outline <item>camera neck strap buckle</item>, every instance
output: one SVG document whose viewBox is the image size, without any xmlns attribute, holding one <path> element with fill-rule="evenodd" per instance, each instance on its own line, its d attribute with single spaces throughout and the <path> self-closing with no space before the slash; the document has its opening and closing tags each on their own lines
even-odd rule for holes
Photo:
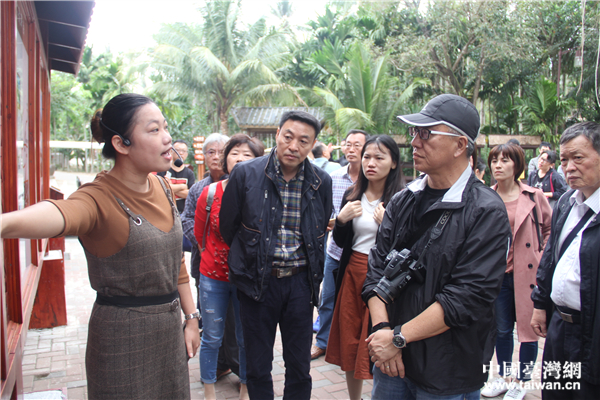
<svg viewBox="0 0 600 400">
<path fill-rule="evenodd" d="M 432 243 L 435 240 L 441 236 L 444 228 L 449 220 L 453 210 L 445 210 L 438 220 L 435 226 L 431 229 L 430 237 L 418 260 L 415 266 L 417 268 L 421 267 L 424 256 Z"/>
</svg>

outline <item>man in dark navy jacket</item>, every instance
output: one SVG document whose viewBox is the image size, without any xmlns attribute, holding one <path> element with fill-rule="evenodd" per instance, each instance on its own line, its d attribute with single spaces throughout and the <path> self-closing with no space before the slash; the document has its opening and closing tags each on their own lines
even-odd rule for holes
<svg viewBox="0 0 600 400">
<path fill-rule="evenodd" d="M 332 194 L 331 179 L 327 173 L 306 160 L 320 130 L 320 123 L 312 115 L 305 112 L 287 112 L 282 117 L 276 136 L 276 146 L 269 155 L 239 164 L 233 170 L 223 197 L 220 215 L 220 226 L 222 237 L 231 248 L 228 259 L 230 280 L 238 289 L 247 363 L 247 384 L 250 397 L 254 399 L 274 399 L 271 371 L 276 328 L 279 323 L 283 345 L 283 358 L 286 366 L 284 398 L 310 399 L 312 384 L 310 374 L 310 351 L 312 340 L 312 326 L 313 306 L 317 304 L 319 289 L 323 274 L 325 235 L 332 206 Z"/>
<path fill-rule="evenodd" d="M 543 357 L 542 376 L 542 399 L 587 399 L 598 398 L 600 390 L 600 252 L 597 247 L 600 242 L 600 221 L 597 217 L 600 210 L 600 124 L 593 122 L 577 123 L 565 130 L 560 139 L 561 163 L 569 186 L 574 189 L 564 194 L 555 206 L 552 220 L 551 233 L 537 272 L 537 284 L 531 296 L 534 303 L 534 310 L 531 325 L 536 334 L 546 338 Z M 548 321 L 546 312 L 552 310 L 551 317 Z"/>
</svg>

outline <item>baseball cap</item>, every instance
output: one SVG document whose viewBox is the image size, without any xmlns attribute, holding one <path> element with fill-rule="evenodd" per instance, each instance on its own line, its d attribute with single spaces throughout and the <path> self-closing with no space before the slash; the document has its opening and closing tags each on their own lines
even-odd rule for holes
<svg viewBox="0 0 600 400">
<path fill-rule="evenodd" d="M 479 134 L 480 122 L 479 115 L 477 110 L 473 104 L 465 98 L 451 94 L 442 94 L 429 101 L 419 113 L 397 116 L 398 120 L 411 125 L 427 127 L 443 124 L 455 130 L 467 138 L 473 144 Z"/>
</svg>

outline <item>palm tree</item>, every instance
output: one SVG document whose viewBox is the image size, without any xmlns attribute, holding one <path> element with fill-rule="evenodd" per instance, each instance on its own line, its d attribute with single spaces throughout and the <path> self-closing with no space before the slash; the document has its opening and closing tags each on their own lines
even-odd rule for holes
<svg viewBox="0 0 600 400">
<path fill-rule="evenodd" d="M 530 87 L 526 89 L 526 94 L 525 98 L 519 100 L 519 104 L 515 108 L 521 116 L 520 121 L 524 126 L 525 130 L 528 134 L 541 135 L 544 141 L 552 142 L 556 147 L 558 141 L 558 128 L 563 125 L 563 122 L 569 111 L 574 107 L 575 103 L 573 99 L 559 100 L 556 95 L 556 84 L 548 80 L 543 76 Z"/>
<path fill-rule="evenodd" d="M 413 94 L 414 89 L 420 86 L 428 84 L 427 79 L 416 79 L 398 95 L 400 83 L 398 79 L 387 73 L 390 64 L 387 56 L 382 56 L 375 60 L 361 43 L 356 43 L 348 53 L 348 59 L 344 67 L 328 62 L 322 66 L 331 74 L 327 88 L 314 87 L 313 91 L 319 97 L 331 116 L 332 125 L 341 132 L 346 132 L 351 129 L 365 129 L 380 133 L 389 133 L 391 127 L 400 108 Z"/>
<path fill-rule="evenodd" d="M 100 108 L 113 97 L 119 94 L 124 93 L 133 92 L 135 85 L 135 76 L 127 72 L 125 64 L 121 54 L 114 60 L 111 52 L 105 52 L 94 56 L 92 48 L 86 46 L 83 53 L 80 69 L 77 80 L 83 84 L 83 89 L 91 95 L 92 99 L 92 105 L 94 109 Z"/>
<path fill-rule="evenodd" d="M 194 104 L 215 112 L 218 118 L 221 133 L 229 134 L 228 118 L 231 107 L 249 96 L 264 96 L 289 88 L 281 83 L 276 72 L 289 54 L 286 47 L 286 35 L 280 31 L 267 28 L 265 20 L 261 19 L 243 31 L 239 30 L 236 24 L 240 5 L 228 0 L 208 1 L 202 11 L 204 19 L 204 26 L 195 25 L 175 24 L 165 26 L 156 38 L 159 45 L 153 50 L 153 65 L 163 77 L 154 87 L 161 94 L 174 97 L 187 96 L 192 99 Z"/>
</svg>

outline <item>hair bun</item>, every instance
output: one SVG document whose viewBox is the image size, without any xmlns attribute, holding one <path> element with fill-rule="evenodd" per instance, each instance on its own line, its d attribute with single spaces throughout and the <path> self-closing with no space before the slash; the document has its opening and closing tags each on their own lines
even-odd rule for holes
<svg viewBox="0 0 600 400">
<path fill-rule="evenodd" d="M 101 144 L 105 142 L 102 128 L 100 123 L 102 116 L 102 109 L 98 109 L 94 114 L 90 122 L 90 128 L 92 136 L 97 142 Z"/>
</svg>

